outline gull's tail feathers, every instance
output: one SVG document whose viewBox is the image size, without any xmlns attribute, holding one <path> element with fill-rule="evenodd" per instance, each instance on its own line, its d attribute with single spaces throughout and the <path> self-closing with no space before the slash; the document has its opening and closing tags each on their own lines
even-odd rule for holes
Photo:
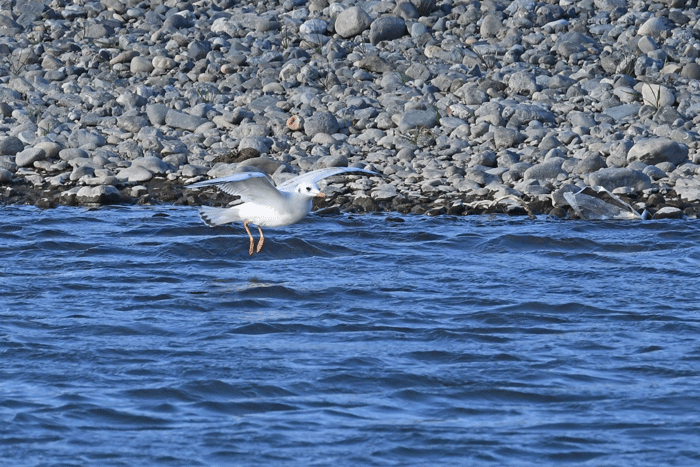
<svg viewBox="0 0 700 467">
<path fill-rule="evenodd" d="M 200 216 L 205 223 L 206 224 L 211 227 L 232 223 L 240 220 L 235 209 L 229 208 L 221 208 L 206 206 L 202 206 L 200 209 Z"/>
</svg>

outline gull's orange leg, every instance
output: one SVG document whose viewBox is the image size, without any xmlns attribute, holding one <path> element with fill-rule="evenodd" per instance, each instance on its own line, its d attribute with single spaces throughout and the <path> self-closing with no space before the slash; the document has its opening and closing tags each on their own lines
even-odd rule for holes
<svg viewBox="0 0 700 467">
<path fill-rule="evenodd" d="M 245 221 L 244 223 L 244 227 L 249 237 L 250 241 L 249 251 L 249 255 L 253 255 L 254 253 L 254 240 L 252 235 L 249 229 L 248 225 L 251 221 Z"/>
<path fill-rule="evenodd" d="M 260 234 L 260 238 L 257 246 L 257 250 L 255 250 L 259 253 L 261 250 L 263 246 L 264 240 L 265 239 L 264 236 L 263 232 L 260 226 L 258 226 L 258 229 Z"/>
</svg>

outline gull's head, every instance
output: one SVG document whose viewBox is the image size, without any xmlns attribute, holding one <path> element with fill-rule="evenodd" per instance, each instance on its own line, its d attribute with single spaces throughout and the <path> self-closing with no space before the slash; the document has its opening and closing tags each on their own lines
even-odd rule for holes
<svg viewBox="0 0 700 467">
<path fill-rule="evenodd" d="M 326 195 L 322 192 L 320 190 L 314 183 L 305 182 L 300 184 L 296 187 L 296 192 L 310 198 L 317 197 L 325 197 Z"/>
</svg>

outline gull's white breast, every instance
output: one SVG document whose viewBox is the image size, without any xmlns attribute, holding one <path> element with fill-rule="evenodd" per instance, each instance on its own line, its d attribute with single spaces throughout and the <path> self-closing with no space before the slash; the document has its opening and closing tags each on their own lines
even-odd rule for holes
<svg viewBox="0 0 700 467">
<path fill-rule="evenodd" d="M 301 220 L 309 214 L 313 202 L 310 198 L 293 193 L 287 193 L 283 192 L 285 196 L 281 202 L 258 201 L 254 202 L 247 202 L 235 207 L 238 211 L 240 218 L 262 227 L 278 227 L 293 224 Z"/>
</svg>

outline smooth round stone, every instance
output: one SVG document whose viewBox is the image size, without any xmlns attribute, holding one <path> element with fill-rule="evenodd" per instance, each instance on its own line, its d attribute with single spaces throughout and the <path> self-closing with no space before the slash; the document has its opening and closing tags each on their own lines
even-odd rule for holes
<svg viewBox="0 0 700 467">
<path fill-rule="evenodd" d="M 132 59 L 130 65 L 130 71 L 133 73 L 149 73 L 153 71 L 154 67 L 151 59 L 147 57 L 137 56 Z"/>
<path fill-rule="evenodd" d="M 680 208 L 668 206 L 665 206 L 660 209 L 653 215 L 652 219 L 679 219 L 683 218 L 683 212 Z"/>
<path fill-rule="evenodd" d="M 117 122 L 117 126 L 122 129 L 129 132 L 133 133 L 137 133 L 144 127 L 148 126 L 148 121 L 146 118 L 139 115 L 134 115 L 130 116 L 124 116 L 118 117 Z"/>
<path fill-rule="evenodd" d="M 125 181 L 129 183 L 139 183 L 148 181 L 153 178 L 153 173 L 147 169 L 141 166 L 137 165 L 130 165 L 132 166 L 120 170 L 116 177 L 121 181 Z"/>
<path fill-rule="evenodd" d="M 405 132 L 417 128 L 432 128 L 436 126 L 438 121 L 436 111 L 413 109 L 406 112 L 401 115 L 398 124 L 400 132 Z"/>
<path fill-rule="evenodd" d="M 264 94 L 272 93 L 283 94 L 285 90 L 283 86 L 280 83 L 274 82 L 267 84 L 263 86 L 262 90 Z"/>
<path fill-rule="evenodd" d="M 687 146 L 676 142 L 668 138 L 649 138 L 640 140 L 632 146 L 627 154 L 627 162 L 640 161 L 650 165 L 655 165 L 664 162 L 669 162 L 675 165 L 680 165 L 688 159 L 689 150 Z"/>
<path fill-rule="evenodd" d="M 15 155 L 24 149 L 24 144 L 18 137 L 11 136 L 0 140 L 0 155 Z"/>
<path fill-rule="evenodd" d="M 422 23 L 418 22 L 411 24 L 410 35 L 415 38 L 421 37 L 428 32 L 428 29 L 426 25 Z"/>
<path fill-rule="evenodd" d="M 336 118 L 332 113 L 323 111 L 325 112 L 318 112 L 307 119 L 304 123 L 304 130 L 307 135 L 308 136 L 312 137 L 318 133 L 334 134 L 339 130 L 340 126 Z"/>
<path fill-rule="evenodd" d="M 700 65 L 694 62 L 690 62 L 683 66 L 683 68 L 681 72 L 681 76 L 685 78 L 696 80 L 700 80 Z"/>
<path fill-rule="evenodd" d="M 644 173 L 649 176 L 652 180 L 657 180 L 662 178 L 666 176 L 666 172 L 665 172 L 661 169 L 660 168 L 653 165 L 648 165 L 643 169 L 643 173 Z"/>
<path fill-rule="evenodd" d="M 0 182 L 8 182 L 12 180 L 13 173 L 8 170 L 4 168 L 0 168 Z"/>
<path fill-rule="evenodd" d="M 151 104 L 146 106 L 146 114 L 148 118 L 152 125 L 164 125 L 166 122 L 166 116 L 170 109 L 170 108 L 162 104 Z"/>
<path fill-rule="evenodd" d="M 511 128 L 498 127 L 494 127 L 493 131 L 494 137 L 494 143 L 497 149 L 513 147 L 517 146 L 520 142 L 524 141 L 525 138 L 523 134 L 516 130 Z"/>
<path fill-rule="evenodd" d="M 109 61 L 111 66 L 122 63 L 130 63 L 132 59 L 138 56 L 138 51 L 134 50 L 129 50 L 120 53 Z"/>
<path fill-rule="evenodd" d="M 372 19 L 369 14 L 362 9 L 356 6 L 353 6 L 339 13 L 335 22 L 335 32 L 344 38 L 350 38 L 362 33 L 365 30 L 369 28 L 372 23 Z"/>
<path fill-rule="evenodd" d="M 640 192 L 651 187 L 651 179 L 647 175 L 640 171 L 627 168 L 605 168 L 591 174 L 587 177 L 589 186 L 602 186 L 608 190 L 611 191 L 621 187 L 630 188 L 634 192 Z"/>
<path fill-rule="evenodd" d="M 73 181 L 78 180 L 86 176 L 92 176 L 94 173 L 94 168 L 90 166 L 85 165 L 75 167 L 71 173 L 69 178 Z"/>
<path fill-rule="evenodd" d="M 157 56 L 153 58 L 151 63 L 153 68 L 161 69 L 168 71 L 175 67 L 175 61 L 171 58 L 164 56 Z"/>
<path fill-rule="evenodd" d="M 404 19 L 405 20 L 418 19 L 420 15 L 419 11 L 414 4 L 409 1 L 399 1 L 395 9 L 393 10 L 393 14 Z"/>
<path fill-rule="evenodd" d="M 77 198 L 80 203 L 86 203 L 109 204 L 120 202 L 121 197 L 118 189 L 110 185 L 101 185 L 103 186 L 83 187 L 77 192 Z"/>
<path fill-rule="evenodd" d="M 260 154 L 265 154 L 269 153 L 272 142 L 271 138 L 260 136 L 249 136 L 251 137 L 246 137 L 241 140 L 238 147 L 239 151 L 246 149 L 252 149 L 256 151 Z"/>
<path fill-rule="evenodd" d="M 80 128 L 78 128 L 73 131 L 69 137 L 69 142 L 73 144 L 77 147 L 100 147 L 106 145 L 106 138 L 100 133 Z"/>
<path fill-rule="evenodd" d="M 373 21 L 370 28 L 370 40 L 371 44 L 375 45 L 382 41 L 388 41 L 400 38 L 406 34 L 407 32 L 405 21 L 401 18 L 393 16 L 383 16 Z"/>
<path fill-rule="evenodd" d="M 482 23 L 480 27 L 480 33 L 482 37 L 487 38 L 492 38 L 496 36 L 499 31 L 503 29 L 503 25 L 499 18 L 494 15 L 488 14 L 483 18 Z"/>
<path fill-rule="evenodd" d="M 52 141 L 40 141 L 33 146 L 36 148 L 43 149 L 47 159 L 54 159 L 58 157 L 58 154 L 61 149 L 61 145 Z"/>
<path fill-rule="evenodd" d="M 668 88 L 661 85 L 644 83 L 642 86 L 642 95 L 644 104 L 657 108 L 674 105 L 675 100 L 675 94 Z"/>
<path fill-rule="evenodd" d="M 326 32 L 328 25 L 325 21 L 318 19 L 314 19 L 304 22 L 299 28 L 299 33 L 304 35 L 309 34 L 321 34 Z"/>
<path fill-rule="evenodd" d="M 28 148 L 16 154 L 15 160 L 16 164 L 20 167 L 32 166 L 35 162 L 46 159 L 46 154 L 44 150 L 39 148 Z"/>
<path fill-rule="evenodd" d="M 346 156 L 340 155 L 330 155 L 328 156 L 323 156 L 314 164 L 318 168 L 348 167 L 348 160 Z"/>
<path fill-rule="evenodd" d="M 259 20 L 256 24 L 256 30 L 259 32 L 263 32 L 276 31 L 281 29 L 281 23 L 275 19 L 264 18 Z"/>
<path fill-rule="evenodd" d="M 559 175 L 564 175 L 567 173 L 562 169 L 562 165 L 565 159 L 559 158 L 553 158 L 551 159 L 531 167 L 524 171 L 523 178 L 526 180 L 544 180 L 557 179 Z"/>
<path fill-rule="evenodd" d="M 666 22 L 663 18 L 659 17 L 652 17 L 642 24 L 638 30 L 638 34 L 642 36 L 650 36 L 654 38 L 658 38 L 662 32 L 667 30 L 668 26 Z"/>
<path fill-rule="evenodd" d="M 192 115 L 172 109 L 169 109 L 165 116 L 165 124 L 174 128 L 182 129 L 190 131 L 194 131 L 201 125 L 208 122 L 208 119 Z"/>
<path fill-rule="evenodd" d="M 573 169 L 571 173 L 578 174 L 585 174 L 593 172 L 606 167 L 605 160 L 598 154 L 591 154 L 577 163 Z"/>
<path fill-rule="evenodd" d="M 132 161 L 132 166 L 137 166 L 142 167 L 146 169 L 150 172 L 154 174 L 163 174 L 170 170 L 170 166 L 168 164 L 157 157 L 153 156 L 146 156 L 137 158 Z"/>
</svg>

